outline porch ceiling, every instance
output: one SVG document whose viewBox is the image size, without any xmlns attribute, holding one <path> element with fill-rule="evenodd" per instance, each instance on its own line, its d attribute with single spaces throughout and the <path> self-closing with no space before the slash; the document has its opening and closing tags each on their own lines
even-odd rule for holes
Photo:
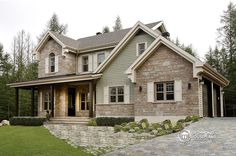
<svg viewBox="0 0 236 156">
<path fill-rule="evenodd" d="M 54 84 L 63 83 L 74 82 L 85 81 L 97 79 L 101 77 L 103 75 L 101 74 L 88 74 L 84 75 L 79 75 L 69 76 L 59 77 L 55 77 L 40 79 L 35 80 L 31 81 L 22 82 L 16 83 L 6 84 L 9 86 L 13 88 L 20 88 L 36 86 L 50 84 Z"/>
</svg>

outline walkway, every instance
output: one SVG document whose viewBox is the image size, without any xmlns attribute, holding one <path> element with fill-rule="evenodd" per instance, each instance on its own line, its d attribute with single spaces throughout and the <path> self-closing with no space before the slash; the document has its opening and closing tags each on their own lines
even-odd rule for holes
<svg viewBox="0 0 236 156">
<path fill-rule="evenodd" d="M 115 151 L 106 155 L 109 156 L 236 156 L 236 118 L 204 118 L 204 119 L 185 128 L 185 130 L 181 132 L 156 138 L 142 143 L 130 146 L 126 148 Z"/>
</svg>

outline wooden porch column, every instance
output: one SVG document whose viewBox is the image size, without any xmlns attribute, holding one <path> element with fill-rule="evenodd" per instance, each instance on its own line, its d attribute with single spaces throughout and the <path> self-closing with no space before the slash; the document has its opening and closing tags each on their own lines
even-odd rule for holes
<svg viewBox="0 0 236 156">
<path fill-rule="evenodd" d="M 31 116 L 34 116 L 34 87 L 32 87 L 31 90 Z"/>
<path fill-rule="evenodd" d="M 211 82 L 211 90 L 212 104 L 212 117 L 215 117 L 215 110 L 214 101 L 215 103 L 214 94 L 214 84 L 215 83 Z"/>
<path fill-rule="evenodd" d="M 224 117 L 224 108 L 223 97 L 224 99 L 223 94 L 224 94 L 223 89 L 224 88 L 220 87 L 220 106 L 221 110 L 220 108 L 221 112 L 221 117 Z"/>
<path fill-rule="evenodd" d="M 51 111 L 51 116 L 54 117 L 54 85 L 51 85 L 51 108 L 52 106 Z"/>
<path fill-rule="evenodd" d="M 92 81 L 90 82 L 89 83 L 89 117 L 93 117 L 93 81 Z"/>
<path fill-rule="evenodd" d="M 19 88 L 15 88 L 15 102 L 16 110 L 16 114 L 14 115 L 19 116 Z"/>
</svg>

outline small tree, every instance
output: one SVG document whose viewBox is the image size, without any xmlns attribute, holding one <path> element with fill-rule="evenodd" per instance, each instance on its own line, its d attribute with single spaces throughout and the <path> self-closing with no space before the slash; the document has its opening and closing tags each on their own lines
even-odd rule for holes
<svg viewBox="0 0 236 156">
<path fill-rule="evenodd" d="M 115 26 L 113 28 L 114 31 L 117 31 L 122 29 L 122 25 L 121 20 L 119 16 L 118 15 L 115 22 Z"/>
<path fill-rule="evenodd" d="M 60 34 L 64 34 L 63 35 L 67 33 L 67 31 L 68 25 L 66 24 L 60 24 L 59 19 L 57 15 L 57 14 L 54 13 L 48 22 L 46 26 L 46 27 L 41 34 L 37 37 L 38 41 L 39 42 L 46 33 L 47 31 L 51 31 L 56 32 Z"/>
<path fill-rule="evenodd" d="M 107 26 L 105 26 L 102 31 L 104 33 L 109 33 L 110 31 L 109 27 Z"/>
</svg>

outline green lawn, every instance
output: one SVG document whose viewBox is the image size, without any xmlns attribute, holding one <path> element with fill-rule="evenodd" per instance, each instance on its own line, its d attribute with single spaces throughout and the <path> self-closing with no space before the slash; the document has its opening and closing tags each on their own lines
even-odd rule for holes
<svg viewBox="0 0 236 156">
<path fill-rule="evenodd" d="M 84 152 L 79 148 L 74 148 L 69 145 L 64 141 L 56 138 L 49 133 L 48 130 L 42 127 L 38 127 L 10 126 L 6 126 L 4 127 L 0 127 L 0 156 L 85 156 L 90 155 Z"/>
</svg>

